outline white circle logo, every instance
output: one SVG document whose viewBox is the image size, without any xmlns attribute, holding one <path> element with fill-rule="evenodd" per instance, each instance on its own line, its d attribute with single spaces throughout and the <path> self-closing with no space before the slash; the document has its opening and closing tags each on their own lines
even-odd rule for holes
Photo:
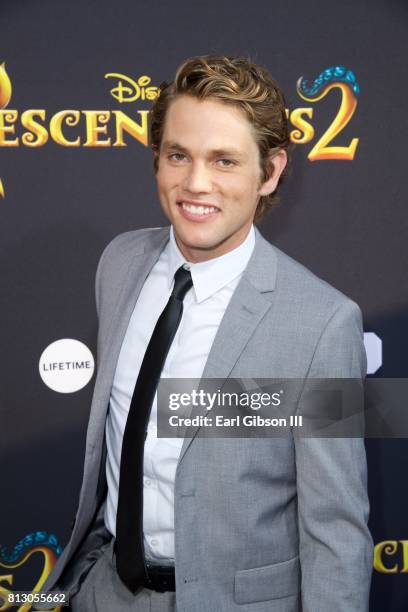
<svg viewBox="0 0 408 612">
<path fill-rule="evenodd" d="M 364 341 L 367 358 L 367 374 L 372 374 L 376 372 L 381 367 L 383 362 L 382 347 L 382 342 L 375 332 L 364 332 Z"/>
<path fill-rule="evenodd" d="M 62 339 L 54 342 L 47 347 L 43 352 L 39 361 L 39 369 L 40 375 L 44 383 L 51 389 L 60 393 L 73 393 L 85 387 L 92 377 L 94 370 L 94 359 L 92 354 L 88 347 L 80 341 L 73 339 Z"/>
</svg>

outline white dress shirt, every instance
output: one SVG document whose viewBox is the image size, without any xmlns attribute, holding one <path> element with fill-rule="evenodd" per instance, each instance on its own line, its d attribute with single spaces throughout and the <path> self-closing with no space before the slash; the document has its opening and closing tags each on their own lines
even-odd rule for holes
<svg viewBox="0 0 408 612">
<path fill-rule="evenodd" d="M 105 526 L 115 537 L 116 531 L 116 518 L 122 441 L 131 399 L 144 354 L 156 323 L 170 296 L 174 282 L 174 274 L 180 266 L 187 263 L 191 271 L 193 286 L 184 297 L 182 318 L 164 365 L 161 376 L 172 378 L 200 378 L 221 320 L 233 293 L 251 256 L 255 243 L 255 235 L 253 226 L 242 244 L 225 255 L 200 263 L 188 263 L 178 248 L 171 228 L 170 239 L 143 285 L 128 326 L 121 349 L 112 386 L 109 411 L 106 423 L 107 456 L 106 469 L 108 492 L 105 514 Z M 157 437 L 157 396 L 152 405 L 144 451 L 143 525 L 145 552 L 147 558 L 159 564 L 171 563 L 174 559 L 174 482 L 177 465 L 183 442 L 181 438 L 170 439 Z"/>
</svg>

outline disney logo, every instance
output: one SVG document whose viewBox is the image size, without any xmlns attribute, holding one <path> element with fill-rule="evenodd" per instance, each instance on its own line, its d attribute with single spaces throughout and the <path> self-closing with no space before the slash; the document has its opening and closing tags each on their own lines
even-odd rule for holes
<svg viewBox="0 0 408 612">
<path fill-rule="evenodd" d="M 159 96 L 160 90 L 158 87 L 153 86 L 149 86 L 151 79 L 149 76 L 145 75 L 140 76 L 136 81 L 125 75 L 118 73 L 107 73 L 104 78 L 113 78 L 118 79 L 116 86 L 110 90 L 110 94 L 121 103 L 126 102 L 132 102 L 139 99 L 144 100 L 153 100 Z"/>
</svg>

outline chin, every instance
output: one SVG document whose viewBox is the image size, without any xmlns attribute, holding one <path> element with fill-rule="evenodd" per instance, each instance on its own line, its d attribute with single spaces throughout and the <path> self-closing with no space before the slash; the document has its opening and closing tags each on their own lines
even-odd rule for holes
<svg viewBox="0 0 408 612">
<path fill-rule="evenodd" d="M 178 240 L 187 248 L 193 250 L 210 250 L 216 247 L 218 243 L 216 241 L 203 238 L 196 238 L 190 235 L 186 237 L 178 235 Z"/>
<path fill-rule="evenodd" d="M 210 243 L 217 242 L 217 237 L 219 233 L 214 225 L 205 226 L 204 224 L 188 223 L 174 224 L 174 230 L 179 237 L 187 242 L 191 241 L 192 242 L 204 243 L 206 242 Z"/>
</svg>

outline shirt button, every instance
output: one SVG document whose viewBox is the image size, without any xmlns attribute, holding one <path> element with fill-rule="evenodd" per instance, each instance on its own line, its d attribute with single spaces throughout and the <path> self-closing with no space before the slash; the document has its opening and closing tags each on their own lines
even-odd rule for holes
<svg viewBox="0 0 408 612">
<path fill-rule="evenodd" d="M 158 540 L 156 539 L 152 539 L 151 541 L 151 545 L 154 546 L 156 546 L 158 544 Z"/>
<path fill-rule="evenodd" d="M 151 485 L 151 480 L 150 480 L 146 478 L 144 481 L 145 486 L 148 487 Z"/>
</svg>

